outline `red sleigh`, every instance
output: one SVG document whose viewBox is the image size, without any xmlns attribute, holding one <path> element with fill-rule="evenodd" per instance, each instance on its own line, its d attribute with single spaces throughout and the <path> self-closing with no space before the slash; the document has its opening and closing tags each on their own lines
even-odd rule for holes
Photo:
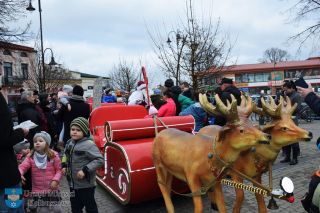
<svg viewBox="0 0 320 213">
<path fill-rule="evenodd" d="M 137 203 L 153 199 L 162 196 L 158 186 L 155 169 L 152 160 L 152 146 L 155 135 L 155 127 L 153 118 L 145 118 L 147 112 L 145 108 L 141 106 L 130 106 L 112 105 L 110 106 L 102 106 L 93 110 L 90 117 L 90 129 L 94 137 L 95 142 L 103 155 L 105 160 L 104 167 L 97 171 L 97 181 L 119 201 L 123 204 L 129 204 Z M 175 116 L 173 117 L 165 117 L 161 118 L 162 122 L 169 128 L 176 128 L 184 131 L 191 132 L 194 127 L 194 120 L 192 116 Z M 174 179 L 173 190 L 180 192 L 184 192 L 188 189 L 185 183 Z M 160 121 L 157 121 L 157 131 L 159 132 L 166 128 Z"/>
</svg>

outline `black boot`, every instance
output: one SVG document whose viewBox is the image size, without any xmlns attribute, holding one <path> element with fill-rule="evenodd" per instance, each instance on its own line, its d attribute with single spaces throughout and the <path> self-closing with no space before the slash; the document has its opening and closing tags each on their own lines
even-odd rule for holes
<svg viewBox="0 0 320 213">
<path fill-rule="evenodd" d="M 290 158 L 286 157 L 284 159 L 279 162 L 282 163 L 286 163 L 290 162 Z"/>
<path fill-rule="evenodd" d="M 293 158 L 290 162 L 290 165 L 296 165 L 298 162 L 297 158 Z"/>
</svg>

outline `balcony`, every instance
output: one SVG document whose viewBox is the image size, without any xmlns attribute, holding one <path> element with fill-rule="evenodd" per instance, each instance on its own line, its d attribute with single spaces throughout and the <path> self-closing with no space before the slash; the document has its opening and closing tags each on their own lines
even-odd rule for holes
<svg viewBox="0 0 320 213">
<path fill-rule="evenodd" d="M 18 76 L 4 76 L 2 79 L 2 83 L 4 87 L 7 86 L 14 86 L 21 87 L 21 86 L 26 79 L 22 78 L 24 77 Z"/>
</svg>

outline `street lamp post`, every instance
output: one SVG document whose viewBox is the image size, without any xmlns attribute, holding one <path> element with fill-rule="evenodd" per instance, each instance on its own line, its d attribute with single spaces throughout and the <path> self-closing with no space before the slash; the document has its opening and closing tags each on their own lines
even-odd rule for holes
<svg viewBox="0 0 320 213">
<path fill-rule="evenodd" d="M 45 92 L 46 91 L 45 74 L 45 70 L 44 53 L 45 51 L 43 45 L 43 38 L 42 21 L 42 17 L 41 0 L 38 0 L 38 6 L 40 22 L 40 34 L 41 52 L 41 58 L 42 76 L 42 84 L 40 84 L 40 88 L 39 88 L 41 92 Z M 49 65 L 56 65 L 56 64 L 54 60 L 53 53 L 51 49 L 52 48 L 46 48 L 46 50 L 49 49 L 51 50 L 51 63 L 50 61 Z M 29 0 L 29 6 L 25 9 L 32 12 L 36 9 L 33 7 L 31 1 L 33 0 Z"/>
</svg>

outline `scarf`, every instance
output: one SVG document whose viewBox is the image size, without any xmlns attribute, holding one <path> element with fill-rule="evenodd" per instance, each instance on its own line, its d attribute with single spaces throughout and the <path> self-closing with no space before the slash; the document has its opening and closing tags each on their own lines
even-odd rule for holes
<svg viewBox="0 0 320 213">
<path fill-rule="evenodd" d="M 47 155 L 45 154 L 41 155 L 40 153 L 36 152 L 34 152 L 34 154 L 33 159 L 35 163 L 37 168 L 42 169 L 46 169 L 47 163 Z"/>
<path fill-rule="evenodd" d="M 72 95 L 71 98 L 71 99 L 80 101 L 84 101 L 84 100 L 83 96 L 76 95 Z"/>
</svg>

